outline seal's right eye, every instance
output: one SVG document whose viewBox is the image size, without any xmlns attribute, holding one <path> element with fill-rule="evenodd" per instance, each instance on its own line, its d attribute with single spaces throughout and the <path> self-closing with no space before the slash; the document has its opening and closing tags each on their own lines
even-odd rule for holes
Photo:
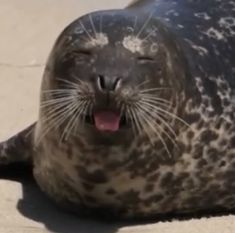
<svg viewBox="0 0 235 233">
<path fill-rule="evenodd" d="M 79 50 L 75 52 L 77 55 L 81 55 L 88 56 L 92 55 L 91 51 L 87 50 Z"/>
<path fill-rule="evenodd" d="M 73 53 L 77 56 L 82 56 L 86 57 L 87 56 L 88 57 L 92 55 L 92 52 L 88 50 L 79 50 L 77 51 L 76 51 Z"/>
<path fill-rule="evenodd" d="M 75 58 L 77 62 L 81 62 L 85 61 L 91 57 L 92 53 L 91 51 L 87 50 L 77 50 L 79 51 L 75 51 L 74 54 L 74 58 Z"/>
</svg>

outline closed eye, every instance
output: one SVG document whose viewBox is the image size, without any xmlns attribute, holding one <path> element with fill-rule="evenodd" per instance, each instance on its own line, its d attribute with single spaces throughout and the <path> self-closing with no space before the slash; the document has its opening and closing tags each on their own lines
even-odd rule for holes
<svg viewBox="0 0 235 233">
<path fill-rule="evenodd" d="M 141 56 L 137 58 L 138 61 L 143 62 L 153 62 L 156 60 L 154 58 L 146 56 Z"/>
<path fill-rule="evenodd" d="M 73 52 L 78 55 L 83 55 L 88 56 L 92 55 L 92 52 L 88 50 L 80 50 Z"/>
<path fill-rule="evenodd" d="M 77 63 L 78 64 L 86 62 L 90 60 L 92 55 L 92 52 L 88 50 L 76 50 L 78 51 L 74 51 L 74 57 Z"/>
</svg>

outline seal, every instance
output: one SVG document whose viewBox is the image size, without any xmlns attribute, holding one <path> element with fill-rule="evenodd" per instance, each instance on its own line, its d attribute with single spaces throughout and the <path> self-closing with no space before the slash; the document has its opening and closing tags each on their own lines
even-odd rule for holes
<svg viewBox="0 0 235 233">
<path fill-rule="evenodd" d="M 1 165 L 20 162 L 32 163 L 34 176 L 39 186 L 50 198 L 61 206 L 79 214 L 93 213 L 97 215 L 104 214 L 122 218 L 149 218 L 157 215 L 191 213 L 203 210 L 215 210 L 219 208 L 231 209 L 235 207 L 235 67 L 235 0 L 226 1 L 178 0 L 137 0 L 124 9 L 93 12 L 81 17 L 66 27 L 57 40 L 48 59 L 42 82 L 39 116 L 37 122 L 17 135 L 0 144 L 0 161 Z"/>
</svg>

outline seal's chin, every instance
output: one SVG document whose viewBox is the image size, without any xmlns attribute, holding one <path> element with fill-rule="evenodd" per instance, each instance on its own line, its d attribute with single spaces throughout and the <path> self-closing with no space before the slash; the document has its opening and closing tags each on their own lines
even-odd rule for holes
<svg viewBox="0 0 235 233">
<path fill-rule="evenodd" d="M 86 118 L 86 123 L 93 125 L 96 129 L 97 130 L 101 132 L 107 132 L 114 133 L 119 131 L 127 126 L 127 122 L 125 117 L 120 114 L 119 112 L 110 110 L 103 110 L 101 111 L 96 111 L 93 113 L 92 120 L 89 116 L 89 118 Z"/>
</svg>

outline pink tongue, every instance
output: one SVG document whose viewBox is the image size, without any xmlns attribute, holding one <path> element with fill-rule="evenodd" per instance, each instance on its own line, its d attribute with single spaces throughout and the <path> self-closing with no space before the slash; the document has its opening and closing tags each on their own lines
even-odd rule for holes
<svg viewBox="0 0 235 233">
<path fill-rule="evenodd" d="M 116 113 L 111 111 L 99 111 L 101 112 L 97 112 L 94 114 L 95 124 L 96 128 L 101 131 L 117 131 L 119 129 L 120 117 L 121 116 Z"/>
</svg>

